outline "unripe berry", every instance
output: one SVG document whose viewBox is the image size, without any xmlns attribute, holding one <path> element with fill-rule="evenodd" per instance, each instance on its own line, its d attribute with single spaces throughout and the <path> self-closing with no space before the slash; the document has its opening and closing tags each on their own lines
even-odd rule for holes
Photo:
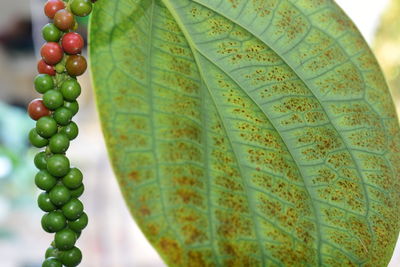
<svg viewBox="0 0 400 267">
<path fill-rule="evenodd" d="M 71 3 L 71 9 L 74 14 L 74 15 L 83 17 L 86 16 L 90 14 L 92 10 L 92 4 L 90 0 L 72 0 Z"/>
<path fill-rule="evenodd" d="M 75 247 L 72 248 L 72 249 L 65 251 L 62 252 L 60 256 L 60 259 L 63 265 L 67 267 L 73 267 L 79 265 L 82 259 L 82 254 L 79 248 Z"/>
<path fill-rule="evenodd" d="M 70 229 L 67 228 L 60 231 L 55 234 L 55 245 L 58 249 L 63 250 L 68 250 L 73 248 L 75 244 L 77 237 L 76 233 Z"/>
<path fill-rule="evenodd" d="M 54 257 L 50 257 L 46 259 L 45 260 L 42 264 L 42 267 L 62 267 L 62 263 L 57 259 Z"/>
<path fill-rule="evenodd" d="M 50 23 L 47 23 L 42 29 L 42 35 L 44 39 L 48 42 L 58 42 L 60 39 L 62 35 L 62 33 L 54 24 Z"/>
<path fill-rule="evenodd" d="M 81 92 L 81 87 L 77 80 L 75 79 L 68 79 L 62 83 L 60 90 L 63 95 L 64 99 L 68 101 L 73 101 L 77 99 L 80 96 Z"/>
<path fill-rule="evenodd" d="M 38 93 L 43 94 L 50 90 L 54 88 L 54 84 L 53 79 L 50 75 L 44 74 L 40 74 L 36 76 L 34 80 L 34 85 L 35 89 Z"/>
</svg>

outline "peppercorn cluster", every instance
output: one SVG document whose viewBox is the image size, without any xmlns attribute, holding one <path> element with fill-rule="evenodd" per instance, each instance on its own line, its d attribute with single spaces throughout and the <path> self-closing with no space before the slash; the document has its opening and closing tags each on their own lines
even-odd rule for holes
<svg viewBox="0 0 400 267">
<path fill-rule="evenodd" d="M 72 120 L 79 110 L 77 99 L 81 93 L 81 87 L 76 78 L 84 73 L 87 67 L 86 59 L 81 55 L 84 44 L 84 40 L 80 34 L 74 32 L 78 26 L 74 16 L 88 16 L 92 10 L 92 0 L 48 0 L 44 7 L 44 13 L 51 21 L 42 28 L 42 33 L 45 43 L 41 48 L 40 53 L 42 58 L 38 63 L 37 68 L 39 73 L 34 80 L 34 86 L 37 92 L 42 94 L 42 98 L 35 99 L 28 105 L 28 112 L 31 118 L 36 121 L 36 127 L 29 132 L 29 139 L 32 145 L 43 150 L 35 155 L 34 162 L 39 171 L 35 177 L 35 184 L 43 191 L 38 198 L 38 205 L 45 213 L 41 221 L 42 227 L 46 232 L 55 233 L 53 242 L 46 252 L 42 267 L 76 266 L 82 261 L 82 254 L 75 244 L 81 233 L 88 223 L 88 217 L 84 210 L 82 202 L 78 199 L 84 192 L 83 175 L 79 169 L 71 166 L 66 154 L 72 140 L 78 136 L 78 126 Z"/>
</svg>

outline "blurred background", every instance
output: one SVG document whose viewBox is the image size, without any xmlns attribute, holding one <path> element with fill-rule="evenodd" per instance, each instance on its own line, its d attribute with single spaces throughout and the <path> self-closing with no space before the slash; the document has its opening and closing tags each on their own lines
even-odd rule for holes
<svg viewBox="0 0 400 267">
<path fill-rule="evenodd" d="M 0 0 L 0 224 L 0 267 L 34 267 L 41 266 L 45 250 L 52 241 L 52 235 L 46 233 L 41 229 L 40 220 L 43 213 L 37 208 L 36 199 L 39 192 L 34 186 L 33 178 L 36 171 L 33 163 L 33 157 L 37 150 L 30 147 L 26 137 L 28 132 L 35 124 L 25 113 L 25 106 L 34 98 L 38 97 L 32 84 L 36 71 L 37 54 L 42 42 L 40 29 L 47 22 L 42 12 L 42 7 L 45 0 L 24 0 L 12 1 Z M 70 144 L 69 155 L 72 162 L 84 172 L 86 189 L 83 199 L 90 223 L 83 233 L 77 244 L 83 251 L 84 257 L 81 266 L 112 267 L 126 266 L 143 267 L 152 267 L 165 266 L 143 236 L 130 216 L 121 196 L 117 184 L 110 167 L 96 112 L 88 73 L 79 79 L 84 89 L 79 101 L 81 108 L 75 120 L 80 127 L 80 136 Z M 375 51 L 389 83 L 398 108 L 400 108 L 400 21 L 398 17 L 400 13 L 400 0 L 337 0 L 349 16 L 353 19 Z M 396 248 L 390 267 L 400 266 L 400 249 Z M 81 33 L 85 34 L 85 21 L 82 21 Z"/>
</svg>

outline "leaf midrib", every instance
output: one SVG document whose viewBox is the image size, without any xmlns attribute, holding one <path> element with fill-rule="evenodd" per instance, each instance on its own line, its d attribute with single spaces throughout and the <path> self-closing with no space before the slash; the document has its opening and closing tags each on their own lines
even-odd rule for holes
<svg viewBox="0 0 400 267">
<path fill-rule="evenodd" d="M 223 72 L 235 82 L 238 86 L 254 103 L 258 108 L 262 111 L 261 107 L 257 104 L 253 98 L 246 93 L 236 80 L 227 73 L 219 66 L 203 54 L 191 38 L 189 33 L 180 18 L 178 14 L 176 13 L 170 0 L 161 0 L 165 5 L 168 9 L 172 16 L 175 18 L 176 22 L 184 35 L 187 41 L 192 52 L 197 66 L 199 66 L 199 72 L 203 81 L 205 81 L 200 66 L 199 61 L 196 55 L 197 52 L 206 58 L 210 62 Z M 276 126 L 268 117 L 266 113 L 262 112 L 266 118 L 270 121 L 271 125 L 273 126 L 280 137 L 290 155 L 295 163 L 300 175 L 303 179 L 304 187 L 309 197 L 315 219 L 316 230 L 317 236 L 317 257 L 318 263 L 321 267 L 322 263 L 321 253 L 322 237 L 321 228 L 318 214 L 311 194 L 308 188 L 304 174 L 302 172 L 299 164 L 296 160 L 294 156 L 292 151 L 290 150 L 283 137 L 278 130 Z M 225 126 L 225 123 L 221 116 L 220 117 L 224 128 L 226 132 L 236 158 L 239 168 L 241 174 L 243 173 L 241 165 L 239 162 L 239 158 L 232 142 L 230 135 Z M 251 213 L 257 216 L 252 207 L 251 203 L 252 203 L 251 199 L 248 194 L 248 185 L 245 178 L 242 180 L 244 181 Z M 255 225 L 255 229 L 256 235 L 258 240 L 262 255 L 264 255 L 264 249 L 257 229 L 257 225 Z M 219 110 L 211 91 L 208 86 L 206 86 L 213 101 L 218 110 Z M 249 31 L 254 37 L 258 39 L 255 34 Z M 230 19 L 223 16 L 234 23 L 237 23 Z M 214 11 L 214 10 L 206 6 L 205 7 L 207 8 Z M 224 16 L 216 11 L 215 11 L 219 15 Z M 238 25 L 247 30 L 239 24 Z M 204 6 L 200 3 L 197 4 Z M 285 63 L 287 62 L 282 59 Z M 219 111 L 217 114 L 220 115 Z M 261 39 L 260 41 L 264 43 Z M 280 55 L 276 53 L 278 56 Z M 264 262 L 264 258 L 262 261 Z"/>
<path fill-rule="evenodd" d="M 361 171 L 360 167 L 346 140 L 333 122 L 329 114 L 326 110 L 325 106 L 322 104 L 322 100 L 311 90 L 312 86 L 297 72 L 295 67 L 291 64 L 272 47 L 274 46 L 269 44 L 263 40 L 254 32 L 247 28 L 236 20 L 225 15 L 221 13 L 209 6 L 196 0 L 190 0 L 206 8 L 211 10 L 219 15 L 243 28 L 268 47 L 278 56 L 279 56 L 284 63 L 286 63 L 295 74 L 302 82 L 312 94 L 317 101 L 327 117 L 330 123 L 342 141 L 352 160 L 355 166 L 359 176 L 361 186 L 364 192 L 365 199 L 366 205 L 366 211 L 364 217 L 366 218 L 367 226 L 373 240 L 375 240 L 375 236 L 373 235 L 373 231 L 368 219 L 370 211 L 370 201 L 368 191 L 366 187 L 366 183 Z M 283 138 L 282 139 L 289 151 L 289 146 L 287 146 Z M 343 51 L 345 51 L 339 43 L 338 45 Z M 299 13 L 304 14 L 296 7 Z M 310 25 L 312 24 L 305 15 Z M 294 158 L 293 154 L 290 152 L 294 160 L 297 162 Z M 359 75 L 364 79 L 363 75 Z M 323 30 L 317 27 L 318 30 Z M 300 172 L 301 170 L 300 166 L 299 168 Z M 345 54 L 350 57 L 347 53 Z M 270 27 L 268 25 L 266 28 Z M 333 40 L 337 43 L 335 39 Z M 278 129 L 277 131 L 280 135 Z M 275 12 L 272 13 L 275 14 Z M 322 262 L 319 263 L 322 264 Z"/>
</svg>

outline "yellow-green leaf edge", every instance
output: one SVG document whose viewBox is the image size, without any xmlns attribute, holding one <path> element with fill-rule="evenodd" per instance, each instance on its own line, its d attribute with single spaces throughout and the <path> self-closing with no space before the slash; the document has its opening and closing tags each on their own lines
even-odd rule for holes
<svg viewBox="0 0 400 267">
<path fill-rule="evenodd" d="M 372 53 L 351 21 L 332 0 L 101 0 L 95 4 L 90 29 L 90 61 L 98 108 L 111 161 L 127 204 L 143 232 L 169 266 L 387 266 L 399 232 L 399 171 L 400 165 L 399 126 L 393 103 L 383 75 Z"/>
</svg>

